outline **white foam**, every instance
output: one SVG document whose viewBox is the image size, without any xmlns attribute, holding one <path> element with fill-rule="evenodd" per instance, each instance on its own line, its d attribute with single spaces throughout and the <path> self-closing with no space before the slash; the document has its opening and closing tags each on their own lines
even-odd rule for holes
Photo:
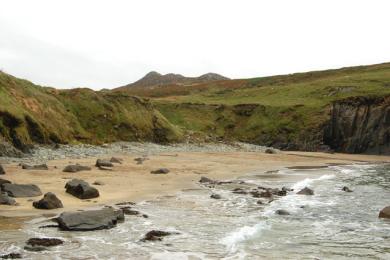
<svg viewBox="0 0 390 260">
<path fill-rule="evenodd" d="M 323 175 L 318 178 L 305 178 L 305 179 L 294 184 L 291 188 L 298 192 L 299 190 L 304 188 L 312 184 L 313 182 L 318 181 L 327 180 L 332 179 L 336 177 L 334 174 L 325 174 L 327 175 Z"/>
<path fill-rule="evenodd" d="M 222 239 L 221 242 L 222 244 L 226 245 L 230 252 L 235 252 L 237 249 L 237 245 L 240 243 L 252 238 L 257 235 L 261 234 L 262 230 L 270 229 L 270 225 L 265 222 L 261 222 L 253 226 L 245 226 L 238 229 L 238 230 L 231 233 L 227 236 Z"/>
</svg>

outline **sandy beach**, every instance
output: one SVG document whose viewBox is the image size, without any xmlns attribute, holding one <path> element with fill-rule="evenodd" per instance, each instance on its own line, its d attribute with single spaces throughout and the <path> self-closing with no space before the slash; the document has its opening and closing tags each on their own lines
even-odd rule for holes
<svg viewBox="0 0 390 260">
<path fill-rule="evenodd" d="M 253 173 L 259 174 L 282 169 L 286 167 L 297 166 L 317 166 L 333 164 L 347 164 L 369 162 L 390 162 L 390 156 L 355 155 L 302 152 L 281 152 L 277 154 L 268 154 L 252 152 L 226 152 L 212 153 L 182 152 L 180 153 L 168 153 L 151 156 L 141 165 L 137 165 L 134 160 L 137 156 L 132 156 L 120 154 L 108 154 L 100 158 L 119 157 L 123 159 L 123 164 L 116 164 L 112 171 L 102 171 L 93 166 L 97 158 L 52 160 L 48 162 L 49 170 L 24 170 L 15 163 L 4 164 L 7 174 L 2 177 L 15 183 L 22 184 L 35 184 L 39 186 L 43 193 L 54 192 L 64 204 L 64 208 L 55 210 L 40 210 L 32 207 L 32 200 L 37 200 L 42 197 L 28 198 L 17 198 L 18 206 L 0 206 L 0 216 L 7 217 L 46 216 L 59 213 L 63 211 L 74 210 L 128 201 L 138 202 L 144 200 L 149 200 L 161 196 L 173 195 L 182 189 L 196 188 L 201 175 L 213 179 L 224 180 L 233 179 L 245 175 Z M 94 186 L 100 191 L 100 197 L 92 200 L 81 200 L 66 193 L 64 187 L 66 182 L 74 178 L 83 179 L 91 184 L 96 181 L 102 181 L 104 185 Z M 67 165 L 76 163 L 92 167 L 92 171 L 84 171 L 76 173 L 62 173 L 63 168 Z M 171 173 L 158 175 L 149 172 L 163 167 L 169 169 Z"/>
</svg>

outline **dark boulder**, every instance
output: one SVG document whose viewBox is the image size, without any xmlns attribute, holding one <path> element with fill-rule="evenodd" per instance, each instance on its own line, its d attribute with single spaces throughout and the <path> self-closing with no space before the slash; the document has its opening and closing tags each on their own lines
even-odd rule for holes
<svg viewBox="0 0 390 260">
<path fill-rule="evenodd" d="M 8 196 L 9 195 L 5 192 L 1 192 L 0 190 L 0 205 L 16 205 L 16 203 L 15 199 L 12 198 Z"/>
<path fill-rule="evenodd" d="M 162 168 L 158 169 L 150 172 L 153 174 L 166 174 L 170 172 L 170 170 L 166 168 Z"/>
<path fill-rule="evenodd" d="M 86 182 L 82 180 L 78 179 L 73 179 L 65 184 L 66 192 L 78 198 L 83 199 L 89 199 L 99 197 L 99 191 L 95 188 L 91 186 Z"/>
<path fill-rule="evenodd" d="M 41 200 L 33 202 L 33 206 L 38 209 L 50 209 L 63 208 L 63 205 L 61 201 L 57 197 L 54 193 L 49 192 L 44 195 L 44 196 Z"/>
<path fill-rule="evenodd" d="M 0 188 L 3 184 L 8 183 L 12 183 L 8 180 L 0 178 Z"/>
<path fill-rule="evenodd" d="M 95 166 L 98 167 L 112 167 L 114 166 L 113 163 L 108 160 L 101 159 L 97 159 Z"/>
<path fill-rule="evenodd" d="M 112 157 L 110 160 L 111 163 L 117 163 L 122 164 L 123 160 L 123 159 L 115 157 Z"/>
<path fill-rule="evenodd" d="M 217 194 L 213 194 L 209 197 L 215 199 L 221 199 L 222 198 L 221 195 Z"/>
<path fill-rule="evenodd" d="M 102 209 L 96 210 L 85 211 L 75 212 L 65 212 L 55 219 L 59 225 L 59 229 L 66 231 L 88 231 L 105 229 L 109 229 L 115 227 L 118 222 L 124 221 L 124 215 L 122 209 L 114 209 L 110 207 L 107 207 Z"/>
<path fill-rule="evenodd" d="M 6 183 L 2 185 L 2 190 L 8 193 L 9 196 L 18 198 L 19 197 L 33 197 L 42 195 L 42 193 L 39 187 L 33 184 L 16 184 Z"/>
<path fill-rule="evenodd" d="M 0 163 L 0 175 L 4 175 L 5 173 L 5 171 L 2 165 Z"/>
<path fill-rule="evenodd" d="M 27 245 L 34 246 L 39 246 L 48 247 L 57 246 L 63 244 L 64 242 L 63 240 L 55 238 L 30 238 L 26 243 Z"/>
<path fill-rule="evenodd" d="M 145 242 L 146 241 L 160 241 L 166 236 L 168 236 L 174 234 L 170 232 L 155 230 L 151 230 L 153 231 L 148 232 L 141 241 Z"/>
<path fill-rule="evenodd" d="M 314 191 L 311 189 L 307 187 L 305 187 L 305 188 L 301 190 L 298 192 L 296 193 L 299 195 L 314 195 Z"/>
<path fill-rule="evenodd" d="M 23 256 L 19 253 L 8 253 L 10 254 L 0 255 L 1 260 L 2 259 L 21 259 L 22 257 Z"/>
<path fill-rule="evenodd" d="M 87 166 L 83 166 L 78 164 L 74 165 L 70 165 L 66 166 L 63 170 L 63 172 L 69 172 L 73 173 L 81 171 L 90 171 L 91 169 L 91 168 Z"/>
<path fill-rule="evenodd" d="M 291 214 L 287 211 L 282 209 L 279 209 L 275 211 L 275 214 L 280 215 L 289 215 Z"/>
<path fill-rule="evenodd" d="M 349 187 L 345 186 L 342 188 L 342 191 L 347 192 L 353 192 Z"/>
<path fill-rule="evenodd" d="M 381 210 L 379 214 L 379 218 L 385 218 L 390 219 L 390 206 L 386 207 Z"/>
<path fill-rule="evenodd" d="M 21 164 L 22 168 L 22 169 L 31 170 L 48 170 L 48 166 L 45 164 L 35 165 Z"/>
</svg>

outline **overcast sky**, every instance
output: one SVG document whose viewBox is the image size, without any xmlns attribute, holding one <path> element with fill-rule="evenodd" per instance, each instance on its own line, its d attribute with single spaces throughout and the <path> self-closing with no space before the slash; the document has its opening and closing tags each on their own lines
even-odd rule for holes
<svg viewBox="0 0 390 260">
<path fill-rule="evenodd" d="M 88 87 L 96 89 L 120 86 L 135 81 L 151 70 L 163 73 L 178 73 L 188 76 L 196 76 L 209 72 L 216 72 L 232 78 L 244 78 L 375 63 L 390 61 L 390 1 L 370 0 L 365 1 L 353 0 L 271 0 L 266 1 L 254 0 L 141 0 L 108 0 L 104 1 L 94 0 L 46 0 L 2 0 L 0 6 L 0 69 L 16 76 L 28 79 L 38 84 L 61 88 Z"/>
</svg>

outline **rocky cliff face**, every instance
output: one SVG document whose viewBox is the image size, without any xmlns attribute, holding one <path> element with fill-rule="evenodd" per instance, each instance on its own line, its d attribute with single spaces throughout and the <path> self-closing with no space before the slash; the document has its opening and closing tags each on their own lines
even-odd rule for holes
<svg viewBox="0 0 390 260">
<path fill-rule="evenodd" d="M 336 102 L 331 105 L 330 116 L 330 120 L 324 129 L 324 144 L 328 145 L 337 152 L 357 153 L 390 154 L 390 96 L 386 97 L 358 97 L 350 98 Z"/>
</svg>

